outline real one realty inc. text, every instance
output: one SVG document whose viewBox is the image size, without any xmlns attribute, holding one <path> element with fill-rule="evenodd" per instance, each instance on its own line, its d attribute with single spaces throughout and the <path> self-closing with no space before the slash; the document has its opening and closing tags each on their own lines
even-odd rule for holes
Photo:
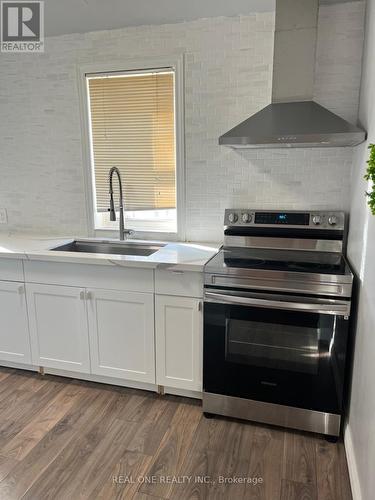
<svg viewBox="0 0 375 500">
<path fill-rule="evenodd" d="M 138 483 L 145 484 L 183 484 L 187 483 L 214 484 L 245 484 L 255 486 L 265 483 L 262 477 L 236 476 L 232 476 L 228 477 L 219 475 L 215 477 L 203 475 L 194 476 L 192 475 L 185 475 L 177 476 L 171 475 L 162 476 L 164 475 L 137 476 L 120 475 L 116 476 L 113 476 L 113 483 L 118 484 L 134 484 Z"/>
</svg>

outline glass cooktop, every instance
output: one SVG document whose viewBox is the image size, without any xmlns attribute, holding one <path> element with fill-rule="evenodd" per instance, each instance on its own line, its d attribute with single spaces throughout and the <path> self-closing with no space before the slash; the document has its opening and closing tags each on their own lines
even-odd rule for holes
<svg viewBox="0 0 375 500">
<path fill-rule="evenodd" d="M 346 261 L 340 254 L 285 250 L 248 249 L 242 248 L 236 249 L 223 249 L 207 264 L 205 269 L 208 273 L 211 269 L 229 268 L 257 269 L 268 270 L 310 273 L 343 275 L 346 274 Z"/>
</svg>

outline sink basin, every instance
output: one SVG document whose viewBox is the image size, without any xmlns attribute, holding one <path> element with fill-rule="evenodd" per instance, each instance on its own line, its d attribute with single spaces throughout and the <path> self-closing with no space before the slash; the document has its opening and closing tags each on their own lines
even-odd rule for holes
<svg viewBox="0 0 375 500">
<path fill-rule="evenodd" d="M 78 252 L 106 254 L 142 256 L 150 256 L 166 245 L 160 244 L 152 244 L 133 242 L 122 242 L 100 241 L 92 241 L 77 240 L 51 249 L 51 251 Z"/>
</svg>

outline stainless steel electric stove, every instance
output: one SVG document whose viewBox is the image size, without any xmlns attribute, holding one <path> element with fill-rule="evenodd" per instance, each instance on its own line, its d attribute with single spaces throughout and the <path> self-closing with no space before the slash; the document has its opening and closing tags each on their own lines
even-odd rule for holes
<svg viewBox="0 0 375 500">
<path fill-rule="evenodd" d="M 353 275 L 345 258 L 347 223 L 345 213 L 337 211 L 261 211 L 260 210 L 225 210 L 224 231 L 224 247 L 205 265 L 204 280 L 204 346 L 203 409 L 206 415 L 219 414 L 316 432 L 332 436 L 339 436 L 342 413 Z"/>
</svg>

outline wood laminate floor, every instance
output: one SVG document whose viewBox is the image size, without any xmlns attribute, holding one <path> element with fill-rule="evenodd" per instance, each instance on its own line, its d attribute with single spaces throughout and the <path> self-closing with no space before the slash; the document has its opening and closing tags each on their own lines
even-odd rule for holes
<svg viewBox="0 0 375 500">
<path fill-rule="evenodd" d="M 184 499 L 238 500 L 242 499 L 287 500 L 350 500 L 351 496 L 345 455 L 342 443 L 332 444 L 317 436 L 220 418 L 204 419 L 198 401 L 169 396 L 162 397 L 146 392 L 49 376 L 44 377 L 29 372 L 0 368 L 0 500 L 25 499 L 35 500 L 58 499 L 127 499 L 131 500 Z"/>
</svg>

